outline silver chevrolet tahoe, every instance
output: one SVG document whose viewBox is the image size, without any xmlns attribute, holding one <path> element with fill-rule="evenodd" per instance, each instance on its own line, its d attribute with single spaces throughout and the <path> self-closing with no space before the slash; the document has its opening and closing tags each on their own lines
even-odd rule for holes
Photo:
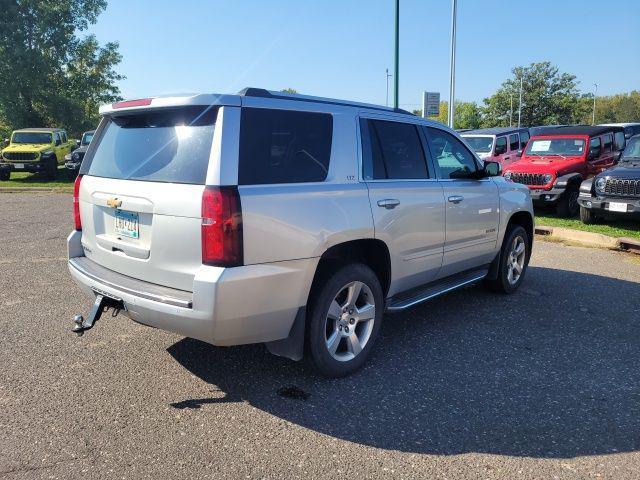
<svg viewBox="0 0 640 480">
<path fill-rule="evenodd" d="M 363 365 L 378 335 L 385 312 L 398 312 L 447 292 L 482 280 L 499 292 L 513 293 L 524 279 L 533 242 L 533 212 L 528 187 L 502 179 L 499 164 L 478 159 L 456 133 L 442 125 L 401 111 L 378 106 L 248 88 L 235 95 L 201 95 L 158 97 L 120 102 L 100 108 L 102 119 L 84 159 L 74 189 L 74 230 L 68 237 L 68 267 L 73 278 L 94 303 L 86 319 L 76 314 L 74 332 L 84 334 L 110 307 L 137 322 L 222 346 L 264 342 L 271 352 L 297 360 L 305 356 L 325 376 L 343 376 Z M 463 313 L 467 306 L 452 305 Z"/>
</svg>

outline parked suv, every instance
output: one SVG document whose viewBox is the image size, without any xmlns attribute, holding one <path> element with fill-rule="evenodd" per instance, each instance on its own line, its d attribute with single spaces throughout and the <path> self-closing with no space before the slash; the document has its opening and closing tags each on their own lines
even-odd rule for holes
<svg viewBox="0 0 640 480">
<path fill-rule="evenodd" d="M 461 135 L 481 159 L 499 162 L 503 168 L 519 159 L 530 137 L 529 132 L 527 128 L 509 128 L 489 128 L 465 131 Z"/>
<path fill-rule="evenodd" d="M 44 172 L 48 179 L 54 179 L 57 173 L 58 165 L 63 162 L 64 156 L 70 152 L 74 142 L 67 138 L 66 130 L 51 128 L 20 129 L 13 132 L 10 140 L 4 141 L 7 145 L 2 151 L 0 162 L 0 180 L 9 180 L 11 171 Z"/>
<path fill-rule="evenodd" d="M 95 130 L 84 132 L 81 140 L 77 146 L 73 151 L 65 156 L 65 168 L 69 171 L 73 173 L 77 173 L 78 171 L 87 149 L 94 135 Z"/>
<path fill-rule="evenodd" d="M 222 346 L 264 342 L 270 351 L 296 360 L 306 354 L 321 373 L 331 376 L 346 375 L 362 365 L 378 335 L 384 312 L 397 312 L 451 290 L 483 280 L 499 291 L 510 293 L 519 287 L 526 271 L 533 241 L 533 213 L 528 188 L 503 180 L 498 163 L 482 163 L 450 128 L 402 111 L 377 106 L 245 88 L 239 95 L 207 95 L 163 97 L 120 102 L 101 108 L 102 119 L 84 159 L 74 189 L 74 230 L 68 237 L 69 270 L 74 279 L 95 304 L 87 319 L 76 316 L 74 331 L 81 333 L 92 327 L 105 308 L 112 307 L 136 321 Z"/>
<path fill-rule="evenodd" d="M 605 214 L 612 214 L 617 216 L 640 217 L 640 135 L 636 135 L 630 139 L 616 166 L 582 182 L 578 201 L 580 205 L 580 219 L 587 224 L 593 223 Z"/>
<path fill-rule="evenodd" d="M 555 207 L 560 216 L 568 217 L 577 215 L 579 206 L 577 201 L 580 184 L 584 180 L 614 165 L 620 151 L 624 148 L 624 137 L 620 140 L 621 127 L 585 126 L 564 126 L 545 130 L 543 134 L 534 136 L 530 140 L 520 160 L 506 167 L 504 176 L 511 181 L 527 185 L 530 190 L 534 205 Z"/>
</svg>

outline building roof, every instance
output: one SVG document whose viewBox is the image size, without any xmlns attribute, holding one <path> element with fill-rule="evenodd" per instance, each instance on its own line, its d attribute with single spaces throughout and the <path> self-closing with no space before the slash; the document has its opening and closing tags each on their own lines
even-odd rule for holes
<svg viewBox="0 0 640 480">
<path fill-rule="evenodd" d="M 510 133 L 514 133 L 529 130 L 525 127 L 497 127 L 493 128 L 486 128 L 480 129 L 470 130 L 463 132 L 463 136 L 472 135 L 505 135 Z"/>
<path fill-rule="evenodd" d="M 560 126 L 551 128 L 546 128 L 541 132 L 536 135 L 543 136 L 568 135 L 573 135 L 596 136 L 605 133 L 619 131 L 623 131 L 622 127 L 614 126 L 603 126 L 599 125 L 595 126 L 587 125 L 568 125 L 564 126 Z"/>
</svg>

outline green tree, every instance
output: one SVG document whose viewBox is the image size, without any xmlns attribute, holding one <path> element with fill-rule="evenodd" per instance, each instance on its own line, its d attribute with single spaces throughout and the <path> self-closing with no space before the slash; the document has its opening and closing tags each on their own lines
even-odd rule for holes
<svg viewBox="0 0 640 480">
<path fill-rule="evenodd" d="M 3 7 L 0 17 L 0 111 L 4 112 L 4 121 L 12 128 L 46 126 L 62 126 L 76 134 L 86 129 L 95 127 L 98 120 L 98 105 L 119 99 L 119 90 L 115 83 L 123 77 L 113 69 L 121 60 L 117 43 L 108 43 L 101 47 L 94 36 L 79 37 L 77 32 L 82 32 L 95 22 L 106 6 L 106 0 L 2 0 Z"/>
<path fill-rule="evenodd" d="M 508 126 L 511 118 L 513 125 L 517 124 L 517 118 L 520 84 L 522 78 L 523 91 L 521 124 L 527 126 L 551 124 L 565 124 L 578 123 L 583 113 L 579 99 L 579 95 L 575 76 L 567 73 L 560 73 L 558 68 L 554 66 L 549 62 L 531 63 L 528 67 L 515 67 L 512 71 L 513 77 L 505 81 L 495 94 L 488 98 L 484 99 L 484 112 L 483 125 L 489 127 Z M 511 112 L 511 102 L 513 98 L 513 112 Z"/>
<path fill-rule="evenodd" d="M 635 90 L 628 93 L 617 94 L 610 96 L 604 96 L 596 97 L 596 103 L 595 120 L 596 124 L 603 123 L 636 122 L 640 119 L 640 91 Z M 593 116 L 593 95 L 584 95 L 580 100 L 582 108 L 581 123 L 591 124 Z"/>
<path fill-rule="evenodd" d="M 283 93 L 296 94 L 298 93 L 296 89 L 292 88 L 286 88 L 281 90 Z"/>
</svg>

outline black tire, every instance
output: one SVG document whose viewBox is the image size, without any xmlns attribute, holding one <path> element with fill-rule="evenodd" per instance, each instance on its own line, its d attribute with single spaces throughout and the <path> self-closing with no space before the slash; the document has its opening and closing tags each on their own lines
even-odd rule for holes
<svg viewBox="0 0 640 480">
<path fill-rule="evenodd" d="M 585 224 L 593 224 L 597 222 L 597 218 L 594 212 L 590 209 L 588 209 L 582 206 L 580 206 L 580 217 L 581 221 Z"/>
<path fill-rule="evenodd" d="M 510 294 L 516 291 L 524 279 L 531 253 L 531 245 L 529 237 L 526 231 L 523 227 L 517 225 L 513 225 L 507 230 L 500 253 L 497 278 L 488 281 L 490 288 L 495 291 L 506 294 Z M 509 270 L 512 264 L 511 261 L 512 248 L 516 238 L 520 238 L 524 244 L 525 251 L 524 252 L 522 270 L 515 282 L 510 281 Z"/>
<path fill-rule="evenodd" d="M 10 178 L 10 171 L 6 171 L 2 170 L 4 171 L 0 171 L 0 181 L 8 181 Z"/>
<path fill-rule="evenodd" d="M 56 157 L 54 155 L 54 157 L 50 159 L 47 161 L 46 174 L 46 178 L 49 180 L 55 180 L 57 177 L 58 169 L 58 165 Z"/>
<path fill-rule="evenodd" d="M 355 263 L 341 267 L 317 283 L 319 290 L 312 298 L 308 312 L 306 334 L 308 360 L 317 371 L 326 377 L 340 377 L 349 375 L 363 366 L 377 338 L 382 322 L 384 307 L 384 298 L 382 288 L 376 274 L 364 264 Z M 357 309 L 351 315 L 342 308 L 347 302 L 348 298 L 344 297 L 344 301 L 340 300 L 343 293 L 349 293 L 348 286 L 356 281 L 368 287 L 361 287 L 361 293 L 353 304 L 364 312 L 370 304 L 372 295 L 374 310 L 371 320 L 356 321 L 354 317 L 358 317 Z M 336 320 L 329 319 L 329 310 L 335 299 L 341 316 Z M 337 338 L 337 343 L 331 342 L 336 345 L 335 353 L 330 353 L 328 344 L 331 338 Z M 353 337 L 359 342 L 361 350 L 351 358 L 354 351 Z M 366 338 L 363 343 L 359 340 Z M 370 326 L 368 322 L 374 322 Z M 350 323 L 353 318 L 354 324 Z"/>
<path fill-rule="evenodd" d="M 579 189 L 573 186 L 574 187 L 569 186 L 559 201 L 557 205 L 557 212 L 558 216 L 566 218 L 573 218 L 578 214 L 579 210 L 579 205 L 577 201 L 579 194 Z"/>
</svg>

